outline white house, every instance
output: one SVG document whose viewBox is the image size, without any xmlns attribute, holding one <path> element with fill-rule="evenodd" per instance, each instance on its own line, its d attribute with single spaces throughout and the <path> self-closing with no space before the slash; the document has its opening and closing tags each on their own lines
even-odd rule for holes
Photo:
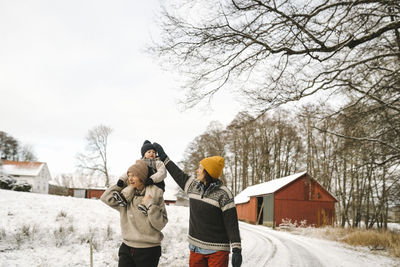
<svg viewBox="0 0 400 267">
<path fill-rule="evenodd" d="M 43 162 L 23 162 L 2 160 L 2 172 L 7 175 L 12 177 L 17 180 L 17 183 L 23 183 L 25 182 L 33 186 L 32 187 L 31 192 L 41 193 L 48 194 L 48 183 L 51 177 L 47 164 Z"/>
</svg>

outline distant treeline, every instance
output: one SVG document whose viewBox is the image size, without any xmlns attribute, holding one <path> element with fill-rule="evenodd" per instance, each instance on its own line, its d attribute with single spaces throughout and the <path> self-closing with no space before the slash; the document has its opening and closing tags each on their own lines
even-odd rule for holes
<svg viewBox="0 0 400 267">
<path fill-rule="evenodd" d="M 249 186 L 289 175 L 301 171 L 306 171 L 340 200 L 337 207 L 337 220 L 340 225 L 348 224 L 358 228 L 363 221 L 368 229 L 376 225 L 381 228 L 387 228 L 389 209 L 400 206 L 399 153 L 394 147 L 399 138 L 394 132 L 381 133 L 378 140 L 370 140 L 364 136 L 375 136 L 382 121 L 378 110 L 374 116 L 361 118 L 360 107 L 355 106 L 333 116 L 329 116 L 333 111 L 321 106 L 306 106 L 296 113 L 280 110 L 255 118 L 246 113 L 239 113 L 233 121 L 225 128 L 219 122 L 213 122 L 203 134 L 195 138 L 187 148 L 183 163 L 184 169 L 189 172 L 195 170 L 203 156 L 220 155 L 226 158 L 226 167 L 222 178 L 235 194 Z"/>
<path fill-rule="evenodd" d="M 0 159 L 15 161 L 36 161 L 37 157 L 35 154 L 31 145 L 23 144 L 17 140 L 17 139 L 3 131 L 0 131 Z"/>
</svg>

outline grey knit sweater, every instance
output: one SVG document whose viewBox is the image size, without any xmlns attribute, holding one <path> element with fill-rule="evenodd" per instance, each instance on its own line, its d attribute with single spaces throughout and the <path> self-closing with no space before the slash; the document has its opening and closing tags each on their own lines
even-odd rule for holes
<svg viewBox="0 0 400 267">
<path fill-rule="evenodd" d="M 138 204 L 141 204 L 146 190 L 150 193 L 155 190 L 159 190 L 156 186 L 152 185 L 145 188 L 139 195 L 135 195 L 132 186 L 129 186 L 122 188 L 115 185 L 106 190 L 101 197 L 101 201 L 120 212 L 120 223 L 123 242 L 130 247 L 145 248 L 159 246 L 163 238 L 162 230 L 168 222 L 167 214 L 162 194 L 155 198 L 150 199 L 144 203 L 148 210 L 148 215 L 143 214 L 138 208 Z M 126 207 L 119 206 L 115 199 L 112 196 L 114 191 L 122 192 L 128 203 Z"/>
</svg>

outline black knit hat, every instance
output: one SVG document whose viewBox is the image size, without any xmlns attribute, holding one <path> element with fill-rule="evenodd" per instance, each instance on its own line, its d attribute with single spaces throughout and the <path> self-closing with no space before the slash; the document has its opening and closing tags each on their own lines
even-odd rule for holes
<svg viewBox="0 0 400 267">
<path fill-rule="evenodd" d="M 155 147 L 153 145 L 150 141 L 146 140 L 145 140 L 141 149 L 141 154 L 143 158 L 144 156 L 144 155 L 148 150 L 153 149 L 155 151 L 156 151 Z"/>
</svg>

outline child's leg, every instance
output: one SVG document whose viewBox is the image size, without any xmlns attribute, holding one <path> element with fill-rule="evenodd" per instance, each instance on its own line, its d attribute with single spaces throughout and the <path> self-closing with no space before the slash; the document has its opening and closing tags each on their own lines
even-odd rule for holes
<svg viewBox="0 0 400 267">
<path fill-rule="evenodd" d="M 113 192 L 113 197 L 117 202 L 120 206 L 126 207 L 127 206 L 127 202 L 124 196 L 117 191 Z"/>
<path fill-rule="evenodd" d="M 163 197 L 164 191 L 160 188 L 156 186 L 155 185 L 152 189 L 151 195 L 152 194 L 153 201 L 159 205 L 163 202 Z"/>
<path fill-rule="evenodd" d="M 142 213 L 146 215 L 148 214 L 147 212 L 148 210 L 146 206 L 142 204 L 138 204 L 138 208 Z M 149 190 L 146 190 L 145 192 L 145 196 L 147 196 L 149 194 Z"/>
</svg>

